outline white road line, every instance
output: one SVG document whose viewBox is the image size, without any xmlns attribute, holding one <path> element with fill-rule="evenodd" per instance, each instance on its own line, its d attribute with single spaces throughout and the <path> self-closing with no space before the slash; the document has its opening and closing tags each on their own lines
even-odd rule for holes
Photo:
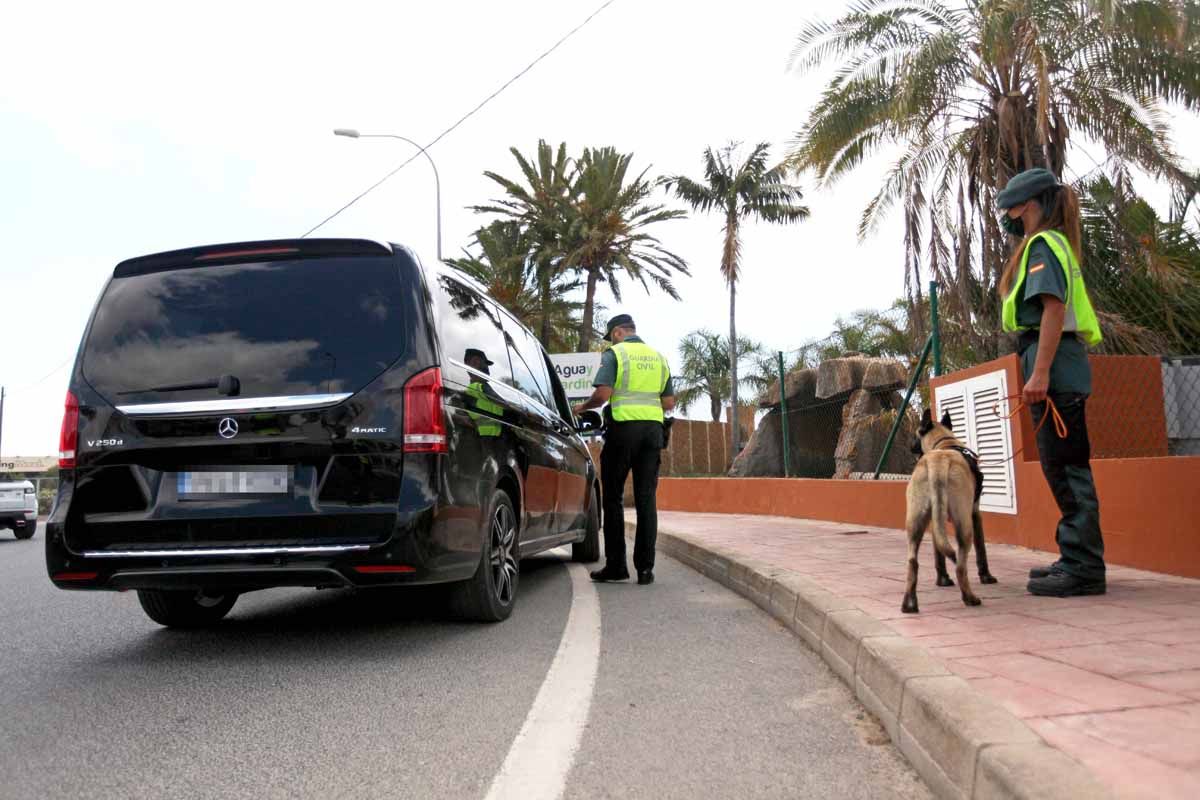
<svg viewBox="0 0 1200 800">
<path fill-rule="evenodd" d="M 487 800 L 555 800 L 561 796 L 586 724 L 597 675 L 600 645 L 601 625 L 598 596 L 585 568 L 578 564 L 568 564 L 568 570 L 572 580 L 572 604 L 559 648 L 529 713 L 487 795 Z"/>
</svg>

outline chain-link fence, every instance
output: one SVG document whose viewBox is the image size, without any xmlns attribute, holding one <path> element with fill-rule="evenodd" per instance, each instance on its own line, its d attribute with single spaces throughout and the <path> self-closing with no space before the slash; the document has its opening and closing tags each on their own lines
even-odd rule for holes
<svg viewBox="0 0 1200 800">
<path fill-rule="evenodd" d="M 1092 446 L 1092 457 L 1096 459 L 1200 455 L 1200 356 L 1142 356 L 1097 354 L 1090 357 L 1093 379 L 1093 392 L 1087 407 L 1088 430 Z"/>
</svg>

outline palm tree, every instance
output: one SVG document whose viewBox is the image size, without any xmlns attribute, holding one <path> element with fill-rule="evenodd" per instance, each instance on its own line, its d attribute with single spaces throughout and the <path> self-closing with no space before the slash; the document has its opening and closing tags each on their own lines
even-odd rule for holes
<svg viewBox="0 0 1200 800">
<path fill-rule="evenodd" d="M 616 301 L 621 301 L 620 272 L 639 282 L 648 290 L 648 280 L 675 300 L 680 298 L 669 278 L 672 272 L 690 274 L 683 259 L 664 248 L 656 237 L 646 232 L 649 225 L 686 216 L 685 212 L 646 202 L 654 187 L 644 171 L 627 183 L 626 178 L 632 154 L 621 154 L 611 147 L 585 149 L 572 181 L 571 206 L 568 211 L 567 230 L 563 243 L 563 269 L 576 269 L 583 273 L 586 287 L 582 318 L 579 325 L 578 352 L 591 350 L 596 287 L 599 282 L 606 281 Z"/>
<path fill-rule="evenodd" d="M 993 198 L 1012 175 L 1042 165 L 1062 177 L 1073 133 L 1103 148 L 1111 164 L 1132 165 L 1175 184 L 1193 184 L 1171 147 L 1164 103 L 1178 103 L 1193 111 L 1200 107 L 1196 49 L 1200 44 L 1200 5 L 1194 0 L 970 0 L 951 5 L 941 0 L 861 0 L 835 23 L 813 22 L 802 30 L 792 59 L 796 69 L 809 70 L 835 63 L 837 70 L 797 137 L 788 164 L 813 171 L 823 185 L 830 185 L 875 154 L 899 147 L 901 153 L 862 215 L 859 235 L 866 236 L 895 205 L 903 205 L 906 296 L 912 310 L 921 305 L 922 267 L 943 285 L 943 315 L 981 358 L 998 354 L 996 286 L 1009 246 L 997 223 Z"/>
<path fill-rule="evenodd" d="M 680 372 L 672 378 L 679 407 L 685 410 L 703 397 L 708 396 L 713 421 L 720 421 L 723 402 L 730 394 L 733 371 L 731 367 L 730 356 L 731 349 L 726 339 L 706 329 L 701 329 L 688 334 L 680 344 Z M 762 346 L 747 339 L 739 339 L 737 349 L 738 362 L 761 357 Z"/>
<path fill-rule="evenodd" d="M 530 261 L 531 242 L 518 222 L 498 220 L 476 231 L 473 239 L 479 253 L 464 251 L 464 258 L 447 258 L 446 263 L 466 273 L 483 285 L 491 296 L 530 329 L 537 329 L 543 321 L 548 323 L 548 349 L 569 350 L 574 346 L 574 335 L 580 318 L 581 304 L 566 299 L 567 294 L 580 286 L 578 281 L 573 282 L 562 276 L 553 277 L 551 284 L 551 298 L 548 306 L 543 304 L 538 283 L 538 276 Z"/>
<path fill-rule="evenodd" d="M 595 329 L 596 289 L 599 282 L 607 282 L 616 299 L 621 299 L 620 273 L 648 288 L 651 282 L 677 300 L 679 296 L 669 278 L 672 272 L 689 274 L 684 260 L 662 247 L 658 239 L 645 230 L 652 224 L 684 216 L 684 212 L 645 202 L 655 186 L 642 173 L 626 184 L 631 155 L 618 153 L 614 148 L 585 149 L 580 160 L 569 159 L 564 143 L 554 152 L 545 141 L 540 141 L 534 162 L 511 148 L 523 175 L 524 184 L 489 171 L 484 174 L 504 188 L 505 196 L 489 205 L 471 207 L 477 212 L 495 214 L 520 225 L 528 241 L 542 308 L 550 308 L 561 276 L 581 272 L 585 280 L 570 287 L 585 286 L 582 317 L 576 322 L 578 352 L 590 351 Z M 548 316 L 542 315 L 539 338 L 547 347 L 555 336 Z"/>
<path fill-rule="evenodd" d="M 1105 335 L 1102 351 L 1112 353 L 1191 355 L 1200 352 L 1200 224 L 1191 224 L 1186 218 L 1187 204 L 1177 205 L 1170 219 L 1162 220 L 1152 206 L 1133 191 L 1129 173 L 1118 172 L 1113 180 L 1104 175 L 1084 182 L 1081 201 L 1084 250 L 1083 259 L 1088 268 L 1088 283 Z"/>
<path fill-rule="evenodd" d="M 752 217 L 765 222 L 782 224 L 799 222 L 809 215 L 808 207 L 799 204 L 803 199 L 801 187 L 786 182 L 785 167 L 768 167 L 769 144 L 760 142 L 742 162 L 736 160 L 737 144 L 732 143 L 716 151 L 706 147 L 704 154 L 705 175 L 702 182 L 679 175 L 664 179 L 663 184 L 694 209 L 704 212 L 716 211 L 724 216 L 724 240 L 720 268 L 730 290 L 730 332 L 728 340 L 731 365 L 730 391 L 734 414 L 738 413 L 738 362 L 734 343 L 738 341 L 736 325 L 736 288 L 740 271 L 741 225 L 744 218 Z M 733 425 L 733 450 L 740 451 L 739 424 Z"/>
<path fill-rule="evenodd" d="M 471 207 L 475 212 L 497 214 L 518 224 L 529 245 L 529 261 L 534 273 L 539 303 L 538 332 L 543 346 L 549 348 L 554 334 L 550 312 L 557 280 L 562 274 L 562 242 L 566 229 L 564 209 L 570 208 L 572 165 L 567 156 L 565 143 L 560 144 L 555 152 L 545 140 L 539 140 L 535 159 L 526 159 L 514 146 L 510 151 L 518 163 L 525 183 L 520 183 L 490 171 L 483 174 L 504 188 L 505 196 L 489 205 Z"/>
</svg>

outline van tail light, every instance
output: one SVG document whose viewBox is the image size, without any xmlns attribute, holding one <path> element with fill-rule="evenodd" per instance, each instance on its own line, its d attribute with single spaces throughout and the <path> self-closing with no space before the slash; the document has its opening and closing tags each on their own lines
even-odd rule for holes
<svg viewBox="0 0 1200 800">
<path fill-rule="evenodd" d="M 92 571 L 77 571 L 75 572 L 60 572 L 52 575 L 52 580 L 65 582 L 68 581 L 90 581 L 95 580 L 100 573 Z"/>
<path fill-rule="evenodd" d="M 79 406 L 76 398 L 69 389 L 66 395 L 64 413 L 60 431 L 59 454 L 59 459 L 58 463 L 60 468 L 74 468 L 76 464 L 76 453 L 78 434 Z"/>
<path fill-rule="evenodd" d="M 405 384 L 404 397 L 403 453 L 448 453 L 446 422 L 442 404 L 443 386 L 440 368 L 434 367 L 416 374 Z"/>
</svg>

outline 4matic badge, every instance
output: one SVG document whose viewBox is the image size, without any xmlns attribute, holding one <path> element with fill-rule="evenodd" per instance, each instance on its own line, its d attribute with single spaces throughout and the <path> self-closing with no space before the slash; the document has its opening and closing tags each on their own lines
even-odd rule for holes
<svg viewBox="0 0 1200 800">
<path fill-rule="evenodd" d="M 356 434 L 382 434 L 387 433 L 387 427 L 362 427 L 356 426 L 351 428 L 351 433 Z"/>
</svg>

